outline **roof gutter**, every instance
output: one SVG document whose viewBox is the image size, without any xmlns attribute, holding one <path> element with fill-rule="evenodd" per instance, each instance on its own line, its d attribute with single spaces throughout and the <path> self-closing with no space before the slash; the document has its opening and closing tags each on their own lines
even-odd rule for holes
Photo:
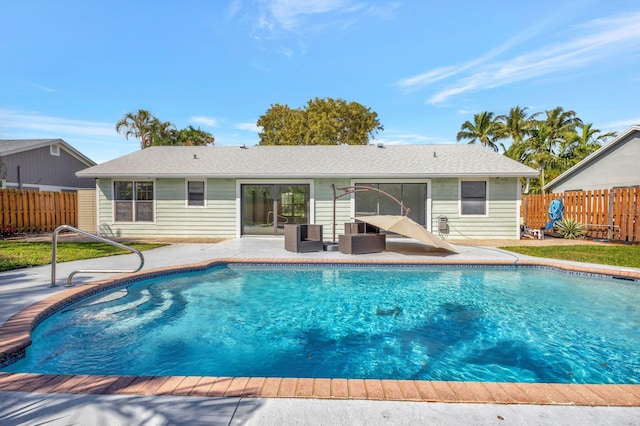
<svg viewBox="0 0 640 426">
<path fill-rule="evenodd" d="M 229 173 L 223 174 L 185 174 L 161 173 L 157 174 L 145 173 L 117 173 L 113 174 L 95 173 L 87 173 L 77 172 L 76 176 L 80 178 L 172 178 L 187 178 L 200 179 L 204 178 L 219 179 L 333 179 L 339 178 L 350 179 L 405 179 L 426 178 L 462 178 L 511 177 L 515 178 L 524 177 L 529 177 L 533 178 L 538 177 L 538 172 L 516 173 L 468 173 L 464 174 L 436 173 L 368 174 L 339 174 L 333 173 L 311 174 L 257 174 L 245 173 L 233 174 Z"/>
</svg>

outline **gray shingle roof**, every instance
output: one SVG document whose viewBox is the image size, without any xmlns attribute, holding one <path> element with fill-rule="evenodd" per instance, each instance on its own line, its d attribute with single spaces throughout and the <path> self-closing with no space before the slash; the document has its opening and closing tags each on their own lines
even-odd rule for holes
<svg viewBox="0 0 640 426">
<path fill-rule="evenodd" d="M 62 139 L 20 139 L 18 140 L 0 140 L 0 156 L 9 155 L 32 150 L 56 144 L 59 145 L 69 153 L 88 166 L 94 166 L 96 163 L 74 148 Z"/>
<path fill-rule="evenodd" d="M 380 147 L 376 145 L 357 146 L 253 146 L 244 148 L 236 146 L 192 147 L 153 147 L 141 150 L 78 172 L 78 177 L 217 177 L 250 178 L 373 177 L 427 177 L 490 176 L 535 177 L 539 174 L 532 169 L 483 147 L 469 144 L 459 145 L 395 145 Z"/>
<path fill-rule="evenodd" d="M 627 129 L 605 145 L 600 148 L 567 170 L 545 185 L 543 189 L 552 189 L 568 179 L 584 168 L 596 162 L 601 158 L 605 156 L 620 144 L 627 141 L 629 136 L 636 132 L 640 132 L 640 125 L 632 125 Z"/>
<path fill-rule="evenodd" d="M 26 151 L 39 148 L 41 147 L 63 142 L 61 139 L 24 139 L 22 140 L 0 140 L 0 155 L 8 155 Z"/>
</svg>

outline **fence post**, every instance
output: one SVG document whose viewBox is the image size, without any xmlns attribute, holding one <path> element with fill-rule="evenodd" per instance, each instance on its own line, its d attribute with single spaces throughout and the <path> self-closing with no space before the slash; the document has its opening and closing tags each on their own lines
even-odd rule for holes
<svg viewBox="0 0 640 426">
<path fill-rule="evenodd" d="M 614 219 L 614 215 L 615 195 L 613 190 L 607 190 L 608 204 L 608 219 L 607 217 L 608 225 L 608 233 L 607 238 L 612 241 L 614 234 L 614 226 L 615 224 Z"/>
</svg>

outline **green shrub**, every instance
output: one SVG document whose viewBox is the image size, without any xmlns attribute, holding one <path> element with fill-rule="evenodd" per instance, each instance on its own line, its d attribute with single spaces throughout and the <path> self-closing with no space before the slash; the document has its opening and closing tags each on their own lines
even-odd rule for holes
<svg viewBox="0 0 640 426">
<path fill-rule="evenodd" d="M 566 218 L 558 222 L 556 222 L 554 226 L 559 233 L 562 234 L 565 239 L 573 239 L 584 238 L 587 233 L 587 229 L 585 225 L 573 219 L 569 218 Z"/>
</svg>

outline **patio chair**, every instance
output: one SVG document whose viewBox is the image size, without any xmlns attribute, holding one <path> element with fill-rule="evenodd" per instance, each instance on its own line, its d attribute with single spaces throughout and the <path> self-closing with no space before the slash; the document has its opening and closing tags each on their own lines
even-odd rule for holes
<svg viewBox="0 0 640 426">
<path fill-rule="evenodd" d="M 379 228 L 360 222 L 355 223 L 345 223 L 345 235 L 338 235 L 339 243 L 339 252 L 346 254 L 361 254 L 383 252 L 386 248 L 386 234 L 379 234 Z"/>
<path fill-rule="evenodd" d="M 302 224 L 284 224 L 285 238 L 285 249 L 292 252 L 306 252 L 323 251 L 323 229 L 322 225 Z"/>
</svg>

